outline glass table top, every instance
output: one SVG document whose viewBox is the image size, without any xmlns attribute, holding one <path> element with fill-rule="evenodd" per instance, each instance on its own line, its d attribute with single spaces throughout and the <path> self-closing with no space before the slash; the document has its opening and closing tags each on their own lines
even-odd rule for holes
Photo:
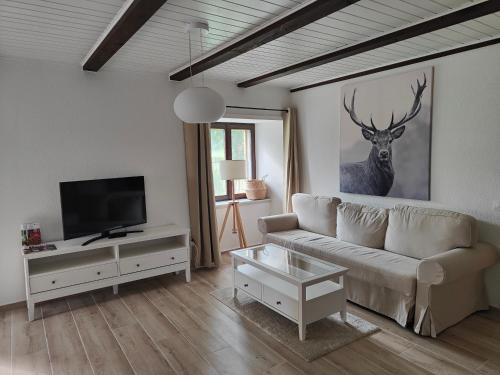
<svg viewBox="0 0 500 375">
<path fill-rule="evenodd" d="M 294 252 L 284 248 L 270 244 L 259 246 L 247 249 L 235 250 L 230 253 L 249 260 L 249 263 L 258 263 L 268 268 L 272 268 L 293 278 L 300 280 L 304 280 L 316 277 L 331 274 L 348 270 L 346 268 L 317 260 L 312 257 Z"/>
</svg>

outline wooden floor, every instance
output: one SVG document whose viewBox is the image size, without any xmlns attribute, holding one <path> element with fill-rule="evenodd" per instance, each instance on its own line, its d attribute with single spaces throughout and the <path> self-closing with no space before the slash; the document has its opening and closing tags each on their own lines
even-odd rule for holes
<svg viewBox="0 0 500 375">
<path fill-rule="evenodd" d="M 434 339 L 420 337 L 385 318 L 354 305 L 349 304 L 349 311 L 378 325 L 382 331 L 353 343 L 310 363 L 306 362 L 209 295 L 212 290 L 231 285 L 229 256 L 223 255 L 224 265 L 218 270 L 194 272 L 192 283 L 186 285 L 183 275 L 162 277 L 121 287 L 120 296 L 113 296 L 110 288 L 90 294 L 84 294 L 43 304 L 37 308 L 38 320 L 28 323 L 25 308 L 0 312 L 0 374 L 106 374 L 128 375 L 167 374 L 275 374 L 329 374 L 500 374 L 500 315 L 499 310 L 476 314 Z"/>
</svg>

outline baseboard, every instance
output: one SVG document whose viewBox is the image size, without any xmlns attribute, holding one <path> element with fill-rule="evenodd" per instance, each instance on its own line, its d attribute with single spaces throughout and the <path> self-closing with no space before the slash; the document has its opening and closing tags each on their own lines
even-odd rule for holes
<svg viewBox="0 0 500 375">
<path fill-rule="evenodd" d="M 0 306 L 0 311 L 3 311 L 10 310 L 23 307 L 26 308 L 26 301 L 22 300 L 24 301 L 21 301 L 9 304 L 3 305 Z"/>
</svg>

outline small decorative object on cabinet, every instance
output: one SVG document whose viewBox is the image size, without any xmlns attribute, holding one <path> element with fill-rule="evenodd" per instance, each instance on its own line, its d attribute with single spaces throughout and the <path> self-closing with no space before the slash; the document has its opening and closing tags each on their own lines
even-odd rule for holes
<svg viewBox="0 0 500 375">
<path fill-rule="evenodd" d="M 55 242 L 56 250 L 24 254 L 24 261 L 26 292 L 29 321 L 34 320 L 34 307 L 35 303 L 102 288 L 112 286 L 114 293 L 118 293 L 118 285 L 123 283 L 184 270 L 186 275 L 186 281 L 190 283 L 190 229 L 179 227 L 175 225 L 167 225 L 162 227 L 147 228 L 143 232 L 131 234 L 126 237 L 110 239 L 104 239 L 85 246 L 81 246 L 81 239 Z"/>
<path fill-rule="evenodd" d="M 265 176 L 261 178 L 263 179 L 251 179 L 246 181 L 246 183 L 245 192 L 248 199 L 253 200 L 258 200 L 265 199 L 267 194 L 267 187 L 264 180 L 266 176 Z"/>
<path fill-rule="evenodd" d="M 39 223 L 29 223 L 21 225 L 21 230 L 22 246 L 35 246 L 41 244 L 41 231 Z"/>
</svg>

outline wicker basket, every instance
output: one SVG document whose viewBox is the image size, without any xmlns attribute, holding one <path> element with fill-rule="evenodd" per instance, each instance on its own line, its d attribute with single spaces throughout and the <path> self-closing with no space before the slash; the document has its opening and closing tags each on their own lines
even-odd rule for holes
<svg viewBox="0 0 500 375">
<path fill-rule="evenodd" d="M 264 199 L 266 198 L 267 190 L 266 184 L 265 184 L 264 180 L 254 179 L 250 180 L 247 180 L 245 190 L 247 198 L 251 200 L 259 200 Z"/>
</svg>

